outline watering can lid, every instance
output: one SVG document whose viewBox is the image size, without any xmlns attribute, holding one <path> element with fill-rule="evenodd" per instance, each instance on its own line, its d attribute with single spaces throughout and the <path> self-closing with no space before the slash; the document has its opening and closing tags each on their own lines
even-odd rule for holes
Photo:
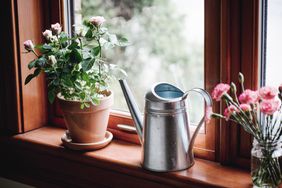
<svg viewBox="0 0 282 188">
<path fill-rule="evenodd" d="M 176 102 L 182 100 L 182 96 L 184 95 L 184 92 L 180 89 L 179 88 L 168 83 L 156 83 L 146 95 L 146 100 L 152 101 L 155 102 Z"/>
</svg>

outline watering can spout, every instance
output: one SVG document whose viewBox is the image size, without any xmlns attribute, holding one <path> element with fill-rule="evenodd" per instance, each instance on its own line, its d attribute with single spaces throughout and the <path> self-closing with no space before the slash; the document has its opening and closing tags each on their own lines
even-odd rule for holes
<svg viewBox="0 0 282 188">
<path fill-rule="evenodd" d="M 127 103 L 129 110 L 133 119 L 140 142 L 142 143 L 143 126 L 142 123 L 142 116 L 137 104 L 129 87 L 126 80 L 122 79 L 120 80 L 119 81 L 120 85 Z"/>
</svg>

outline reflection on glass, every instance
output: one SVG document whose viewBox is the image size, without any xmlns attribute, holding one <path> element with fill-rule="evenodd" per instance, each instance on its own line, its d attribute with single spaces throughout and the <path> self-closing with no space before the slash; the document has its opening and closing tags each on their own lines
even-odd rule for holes
<svg viewBox="0 0 282 188">
<path fill-rule="evenodd" d="M 194 87 L 204 87 L 204 0 L 145 0 L 141 1 L 137 0 L 75 0 L 75 24 L 80 24 L 82 20 L 87 19 L 94 15 L 101 15 L 106 18 L 111 30 L 115 33 L 121 34 L 127 37 L 132 44 L 125 48 L 121 48 L 114 51 L 107 51 L 104 55 L 109 63 L 117 64 L 127 71 L 128 75 L 128 82 L 132 89 L 141 110 L 143 110 L 145 93 L 155 82 L 168 82 L 176 85 L 184 90 L 190 89 Z M 191 120 L 194 122 L 198 121 L 203 114 L 203 110 L 204 104 L 200 96 L 192 95 L 189 104 Z M 115 103 L 114 108 L 124 110 L 128 109 L 117 81 L 111 85 L 115 95 Z"/>
<path fill-rule="evenodd" d="M 281 51 L 282 37 L 282 24 L 281 20 L 282 16 L 282 1 L 280 0 L 270 0 L 272 1 L 268 1 L 267 20 L 267 42 L 266 55 L 266 85 L 273 86 L 277 86 L 282 83 L 281 71 L 282 69 L 282 55 Z"/>
</svg>

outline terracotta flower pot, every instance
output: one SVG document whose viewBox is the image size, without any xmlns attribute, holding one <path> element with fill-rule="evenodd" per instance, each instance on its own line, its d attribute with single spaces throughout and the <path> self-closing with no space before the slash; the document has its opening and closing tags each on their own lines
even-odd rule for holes
<svg viewBox="0 0 282 188">
<path fill-rule="evenodd" d="M 76 101 L 71 101 L 65 100 L 58 96 L 60 105 L 63 112 L 64 119 L 69 132 L 73 142 L 80 143 L 90 143 L 102 141 L 104 139 L 108 123 L 110 108 L 113 104 L 113 94 L 110 90 L 106 93 L 106 97 L 102 98 L 99 105 L 92 105 L 88 108 L 80 109 L 80 102 Z"/>
</svg>

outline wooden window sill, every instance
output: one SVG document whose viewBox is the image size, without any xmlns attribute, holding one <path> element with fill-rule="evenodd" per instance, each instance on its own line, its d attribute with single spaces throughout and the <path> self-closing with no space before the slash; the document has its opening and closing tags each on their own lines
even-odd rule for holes
<svg viewBox="0 0 282 188">
<path fill-rule="evenodd" d="M 27 180 L 25 183 L 40 185 L 44 182 L 49 185 L 69 186 L 96 187 L 93 185 L 98 185 L 98 187 L 134 187 L 209 187 L 238 187 L 242 188 L 251 186 L 251 179 L 248 171 L 222 166 L 216 163 L 200 159 L 196 159 L 195 165 L 187 170 L 177 172 L 165 173 L 155 173 L 147 171 L 141 168 L 140 164 L 141 156 L 140 158 L 141 147 L 133 144 L 118 140 L 113 140 L 109 146 L 103 149 L 91 152 L 80 152 L 68 150 L 63 147 L 60 139 L 64 132 L 64 129 L 53 127 L 45 127 L 8 138 L 1 138 L 0 143 L 1 148 L 5 151 L 0 157 L 1 160 L 0 165 L 9 166 L 9 170 L 4 171 L 0 171 L 1 175 L 15 179 L 15 177 L 20 177 L 19 180 Z M 20 156 L 21 160 L 17 160 Z"/>
</svg>

